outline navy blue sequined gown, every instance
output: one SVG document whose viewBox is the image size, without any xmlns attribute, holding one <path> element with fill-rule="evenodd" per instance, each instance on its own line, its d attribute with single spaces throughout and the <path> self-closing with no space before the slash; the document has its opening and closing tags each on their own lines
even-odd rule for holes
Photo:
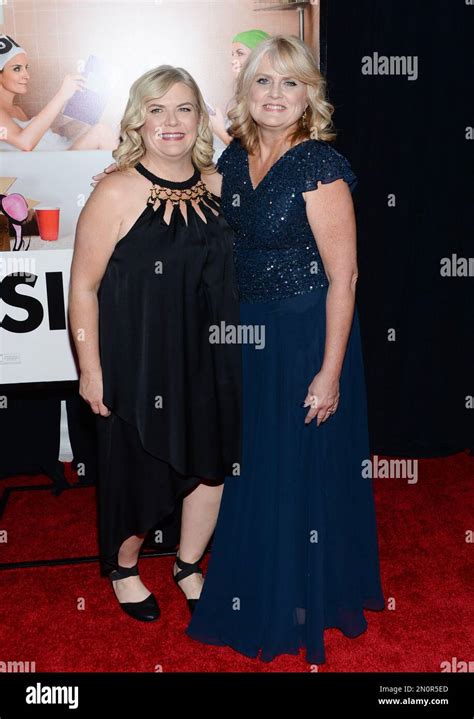
<svg viewBox="0 0 474 719">
<path fill-rule="evenodd" d="M 302 192 L 316 189 L 319 180 L 326 184 L 342 177 L 353 190 L 357 180 L 346 158 L 323 141 L 307 140 L 286 151 L 254 190 L 249 177 L 247 153 L 237 139 L 221 155 L 217 168 L 223 174 L 222 211 L 236 234 L 234 252 L 240 295 L 240 325 L 265 328 L 255 344 L 243 344 L 243 450 L 240 476 L 227 477 L 204 587 L 186 634 L 204 643 L 229 646 L 246 655 L 268 661 L 283 653 L 296 654 L 304 647 L 307 661 L 318 664 L 325 662 L 324 628 L 337 627 L 349 638 L 361 634 L 367 627 L 363 609 L 382 610 L 385 604 L 380 581 L 375 513 L 371 481 L 362 477 L 361 462 L 369 457 L 365 388 L 358 315 L 356 310 L 340 379 L 341 398 L 337 412 L 321 425 L 303 425 L 308 409 L 301 407 L 311 381 L 320 368 L 324 352 L 326 299 L 328 282 L 306 214 Z"/>
</svg>

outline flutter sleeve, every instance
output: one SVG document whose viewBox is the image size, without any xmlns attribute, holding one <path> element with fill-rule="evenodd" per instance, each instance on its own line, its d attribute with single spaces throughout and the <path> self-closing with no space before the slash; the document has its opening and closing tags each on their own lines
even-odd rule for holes
<svg viewBox="0 0 474 719">
<path fill-rule="evenodd" d="M 304 164 L 303 191 L 317 190 L 318 182 L 326 184 L 342 178 L 349 186 L 352 193 L 359 182 L 347 158 L 334 148 L 324 141 L 316 141 L 312 143 Z"/>
</svg>

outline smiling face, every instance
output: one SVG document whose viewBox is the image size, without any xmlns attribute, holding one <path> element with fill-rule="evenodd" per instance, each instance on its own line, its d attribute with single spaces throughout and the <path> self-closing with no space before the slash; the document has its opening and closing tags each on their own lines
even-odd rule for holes
<svg viewBox="0 0 474 719">
<path fill-rule="evenodd" d="M 281 130 L 283 131 L 292 127 L 298 122 L 308 104 L 307 97 L 307 89 L 304 83 L 292 77 L 280 74 L 273 67 L 268 55 L 264 55 L 259 65 L 258 70 L 251 84 L 249 96 L 249 111 L 255 122 L 262 128 Z"/>
<path fill-rule="evenodd" d="M 147 101 L 145 122 L 139 131 L 143 139 L 147 151 L 162 157 L 171 158 L 180 158 L 191 153 L 196 141 L 200 116 L 197 100 L 191 88 L 178 81 L 161 97 Z"/>
<path fill-rule="evenodd" d="M 30 78 L 28 71 L 28 66 L 27 55 L 24 53 L 19 53 L 8 61 L 0 74 L 0 81 L 4 89 L 16 94 L 25 94 L 27 90 L 27 86 Z"/>
<path fill-rule="evenodd" d="M 237 76 L 240 72 L 245 62 L 251 53 L 251 49 L 245 45 L 235 41 L 232 45 L 232 72 Z"/>
</svg>

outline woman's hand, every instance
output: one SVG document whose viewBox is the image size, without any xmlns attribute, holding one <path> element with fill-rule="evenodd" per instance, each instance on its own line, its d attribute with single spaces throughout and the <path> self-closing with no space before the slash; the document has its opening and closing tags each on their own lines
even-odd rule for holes
<svg viewBox="0 0 474 719">
<path fill-rule="evenodd" d="M 305 424 L 309 424 L 317 416 L 317 426 L 328 419 L 328 417 L 336 411 L 339 401 L 340 396 L 339 389 L 339 380 L 324 374 L 323 372 L 319 372 L 315 377 L 308 388 L 308 392 L 303 407 L 311 407 L 305 418 Z"/>
<path fill-rule="evenodd" d="M 58 92 L 64 102 L 68 100 L 73 96 L 76 91 L 84 91 L 85 76 L 78 74 L 69 74 L 66 75 Z"/>
<path fill-rule="evenodd" d="M 95 180 L 96 181 L 90 184 L 94 187 L 95 187 L 101 179 L 103 179 L 108 174 L 117 170 L 118 168 L 117 164 L 114 162 L 106 168 L 103 172 L 93 176 L 93 180 Z"/>
<path fill-rule="evenodd" d="M 108 417 L 111 413 L 109 409 L 102 403 L 103 395 L 103 384 L 102 371 L 100 370 L 90 372 L 81 372 L 80 376 L 79 391 L 80 396 L 89 404 L 94 414 L 100 414 L 101 416 Z"/>
</svg>

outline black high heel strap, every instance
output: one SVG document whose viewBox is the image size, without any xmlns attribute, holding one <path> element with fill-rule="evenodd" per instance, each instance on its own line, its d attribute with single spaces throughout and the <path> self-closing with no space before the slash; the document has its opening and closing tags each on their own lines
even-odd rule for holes
<svg viewBox="0 0 474 719">
<path fill-rule="evenodd" d="M 200 566 L 199 567 L 199 562 L 191 563 L 184 562 L 181 558 L 176 555 L 176 559 L 175 560 L 177 565 L 181 571 L 177 572 L 174 576 L 175 581 L 178 582 L 182 580 L 195 573 L 202 574 L 202 570 Z"/>
<path fill-rule="evenodd" d="M 109 575 L 110 581 L 115 581 L 126 578 L 132 576 L 138 576 L 139 573 L 138 568 L 138 563 L 132 567 L 124 567 L 118 566 L 118 568 L 112 571 Z"/>
</svg>

